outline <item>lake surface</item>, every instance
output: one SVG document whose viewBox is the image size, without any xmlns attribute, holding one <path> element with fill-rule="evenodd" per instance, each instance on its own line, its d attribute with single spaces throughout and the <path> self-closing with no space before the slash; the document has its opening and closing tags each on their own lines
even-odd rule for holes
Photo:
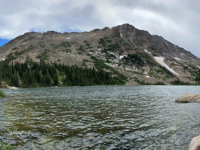
<svg viewBox="0 0 200 150">
<path fill-rule="evenodd" d="M 76 87 L 54 88 L 38 88 L 22 89 L 14 91 L 3 89 L 8 96 L 0 100 L 0 140 L 13 146 L 17 149 L 46 149 L 50 150 L 63 149 L 80 149 L 84 150 L 89 149 L 131 150 L 187 150 L 192 137 L 196 136 L 200 134 L 200 103 L 179 104 L 174 102 L 176 98 L 188 92 L 196 94 L 200 93 L 200 87 L 196 86 L 92 86 L 90 87 Z"/>
</svg>

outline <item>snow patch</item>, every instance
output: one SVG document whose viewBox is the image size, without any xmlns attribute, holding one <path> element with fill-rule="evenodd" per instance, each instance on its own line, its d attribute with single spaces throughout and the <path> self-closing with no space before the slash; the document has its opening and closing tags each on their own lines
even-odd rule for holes
<svg viewBox="0 0 200 150">
<path fill-rule="evenodd" d="M 145 48 L 144 50 L 145 52 L 151 54 L 151 52 L 148 52 Z"/>
<path fill-rule="evenodd" d="M 122 33 L 120 33 L 120 36 L 123 37 Z"/>
<path fill-rule="evenodd" d="M 174 59 L 178 60 L 182 60 L 176 57 L 174 57 Z"/>
<path fill-rule="evenodd" d="M 124 56 L 120 56 L 120 59 L 124 58 Z"/>
<path fill-rule="evenodd" d="M 178 76 L 180 75 L 177 73 L 171 68 L 166 64 L 164 62 L 164 58 L 162 57 L 154 57 L 155 60 L 161 65 L 167 69 L 172 73 Z"/>
<path fill-rule="evenodd" d="M 69 40 L 71 38 L 65 38 Z"/>
<path fill-rule="evenodd" d="M 146 76 L 146 78 L 150 78 L 150 76 Z"/>
<path fill-rule="evenodd" d="M 125 58 L 123 57 L 127 57 L 127 55 L 120 55 L 120 59 Z"/>
<path fill-rule="evenodd" d="M 97 49 L 100 51 L 101 51 L 101 49 Z"/>
</svg>

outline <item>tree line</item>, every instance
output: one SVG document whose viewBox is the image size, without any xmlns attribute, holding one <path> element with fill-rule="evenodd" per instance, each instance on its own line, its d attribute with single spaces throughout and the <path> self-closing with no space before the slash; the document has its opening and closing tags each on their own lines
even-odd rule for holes
<svg viewBox="0 0 200 150">
<path fill-rule="evenodd" d="M 71 66 L 62 64 L 58 64 L 54 63 L 50 64 L 41 63 L 41 64 L 34 62 L 30 59 L 27 59 L 25 63 L 18 63 L 18 62 L 14 64 L 13 63 L 1 62 L 0 65 L 0 80 L 2 80 L 6 82 L 11 86 L 22 87 L 27 87 L 48 86 L 56 86 L 60 85 L 65 86 L 79 86 L 100 85 L 107 85 L 122 84 L 126 83 L 123 81 L 119 82 L 118 76 L 112 77 L 112 74 L 103 70 L 96 70 L 95 68 L 79 67 L 75 65 Z"/>
</svg>

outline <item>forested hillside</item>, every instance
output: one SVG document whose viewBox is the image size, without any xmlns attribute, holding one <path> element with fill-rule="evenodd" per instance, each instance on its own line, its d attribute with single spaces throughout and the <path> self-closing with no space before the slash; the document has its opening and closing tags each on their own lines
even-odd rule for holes
<svg viewBox="0 0 200 150">
<path fill-rule="evenodd" d="M 85 67 L 86 68 L 76 66 L 76 65 L 71 66 L 67 65 L 54 63 L 52 64 L 41 63 L 41 64 L 34 62 L 30 59 L 27 59 L 25 63 L 17 63 L 13 64 L 12 62 L 9 66 L 9 63 L 5 61 L 0 63 L 0 71 L 1 69 L 0 76 L 1 80 L 7 82 L 10 86 L 23 87 L 27 87 L 48 86 L 78 86 L 99 85 L 106 85 L 125 84 L 125 76 L 124 79 L 119 77 L 120 76 L 113 76 L 112 74 L 101 69 L 97 70 Z"/>
</svg>

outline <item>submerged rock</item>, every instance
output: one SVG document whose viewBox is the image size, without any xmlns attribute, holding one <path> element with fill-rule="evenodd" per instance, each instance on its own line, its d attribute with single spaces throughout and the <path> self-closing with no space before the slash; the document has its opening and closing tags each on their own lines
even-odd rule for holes
<svg viewBox="0 0 200 150">
<path fill-rule="evenodd" d="M 200 150 L 200 134 L 199 136 L 192 138 L 192 140 L 189 147 L 189 150 Z"/>
<path fill-rule="evenodd" d="M 200 94 L 196 94 L 198 95 L 191 93 L 186 93 L 186 94 L 176 99 L 175 101 L 179 103 L 185 103 L 196 102 L 200 102 Z"/>
</svg>

